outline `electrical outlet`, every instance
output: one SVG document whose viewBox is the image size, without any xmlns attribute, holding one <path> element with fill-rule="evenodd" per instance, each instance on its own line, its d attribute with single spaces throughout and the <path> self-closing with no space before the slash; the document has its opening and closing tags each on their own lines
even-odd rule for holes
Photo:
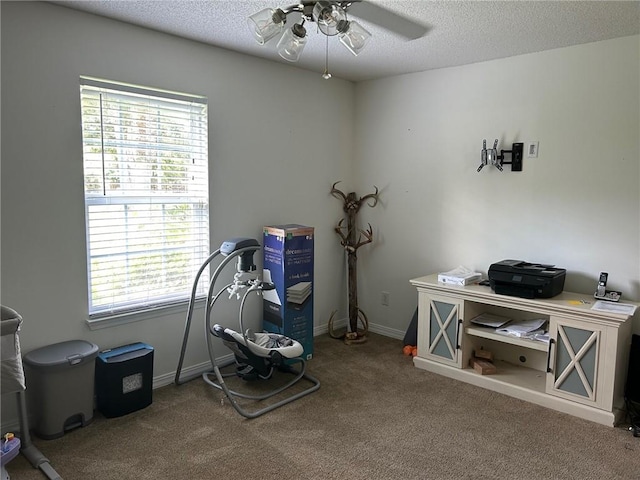
<svg viewBox="0 0 640 480">
<path fill-rule="evenodd" d="M 528 142 L 527 147 L 527 154 L 528 158 L 537 158 L 538 156 L 538 150 L 539 144 L 538 140 L 533 142 Z"/>
<path fill-rule="evenodd" d="M 390 298 L 390 293 L 385 291 L 381 292 L 381 304 L 385 306 L 389 306 Z"/>
</svg>

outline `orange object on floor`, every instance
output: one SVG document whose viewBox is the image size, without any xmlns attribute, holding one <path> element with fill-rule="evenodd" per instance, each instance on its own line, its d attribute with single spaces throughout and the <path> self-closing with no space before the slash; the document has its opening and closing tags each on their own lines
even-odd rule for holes
<svg viewBox="0 0 640 480">
<path fill-rule="evenodd" d="M 412 354 L 412 351 L 414 347 L 411 345 L 405 345 L 403 348 L 403 354 L 406 356 L 408 356 Z"/>
</svg>

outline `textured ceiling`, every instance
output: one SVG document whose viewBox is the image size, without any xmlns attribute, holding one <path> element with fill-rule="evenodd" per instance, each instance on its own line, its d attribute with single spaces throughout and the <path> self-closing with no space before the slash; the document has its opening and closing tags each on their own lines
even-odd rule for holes
<svg viewBox="0 0 640 480">
<path fill-rule="evenodd" d="M 640 1 L 576 1 L 572 0 L 550 1 L 483 1 L 369 0 L 369 2 L 421 23 L 430 29 L 424 37 L 410 41 L 363 20 L 356 19 L 374 35 L 365 50 L 356 58 L 334 37 L 329 38 L 329 69 L 334 77 L 357 81 L 465 64 L 636 34 L 640 33 Z M 255 42 L 246 24 L 246 17 L 266 7 L 285 7 L 297 2 L 276 0 L 142 1 L 101 0 L 97 1 L 58 1 L 53 3 L 134 24 L 243 53 L 284 63 L 275 50 L 276 39 L 261 47 Z M 309 38 L 298 67 L 323 73 L 325 64 L 326 37 L 307 24 Z"/>
</svg>

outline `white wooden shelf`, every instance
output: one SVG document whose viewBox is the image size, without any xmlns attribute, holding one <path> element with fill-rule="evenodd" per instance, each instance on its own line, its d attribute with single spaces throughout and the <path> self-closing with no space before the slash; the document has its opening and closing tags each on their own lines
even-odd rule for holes
<svg viewBox="0 0 640 480">
<path fill-rule="evenodd" d="M 466 334 L 469 335 L 494 340 L 503 343 L 520 346 L 521 347 L 540 351 L 547 352 L 549 346 L 547 343 L 535 340 L 510 336 L 498 333 L 497 334 L 494 328 L 470 326 L 465 329 Z"/>
<path fill-rule="evenodd" d="M 463 370 L 471 375 L 482 377 L 484 381 L 492 383 L 501 383 L 513 387 L 521 388 L 541 393 L 545 393 L 546 376 L 545 372 L 529 368 L 511 364 L 503 361 L 498 360 L 493 362 L 496 367 L 496 373 L 489 375 L 481 375 L 472 368 L 468 367 Z"/>
</svg>

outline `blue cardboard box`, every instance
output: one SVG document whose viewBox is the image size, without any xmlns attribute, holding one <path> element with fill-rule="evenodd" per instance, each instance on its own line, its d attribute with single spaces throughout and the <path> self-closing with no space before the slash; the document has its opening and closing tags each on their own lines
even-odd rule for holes
<svg viewBox="0 0 640 480">
<path fill-rule="evenodd" d="M 264 236 L 263 280 L 274 284 L 276 289 L 263 292 L 263 327 L 266 331 L 285 335 L 301 343 L 304 348 L 303 358 L 310 360 L 313 355 L 313 288 L 314 266 L 314 228 L 296 224 L 265 226 L 263 230 Z"/>
</svg>

